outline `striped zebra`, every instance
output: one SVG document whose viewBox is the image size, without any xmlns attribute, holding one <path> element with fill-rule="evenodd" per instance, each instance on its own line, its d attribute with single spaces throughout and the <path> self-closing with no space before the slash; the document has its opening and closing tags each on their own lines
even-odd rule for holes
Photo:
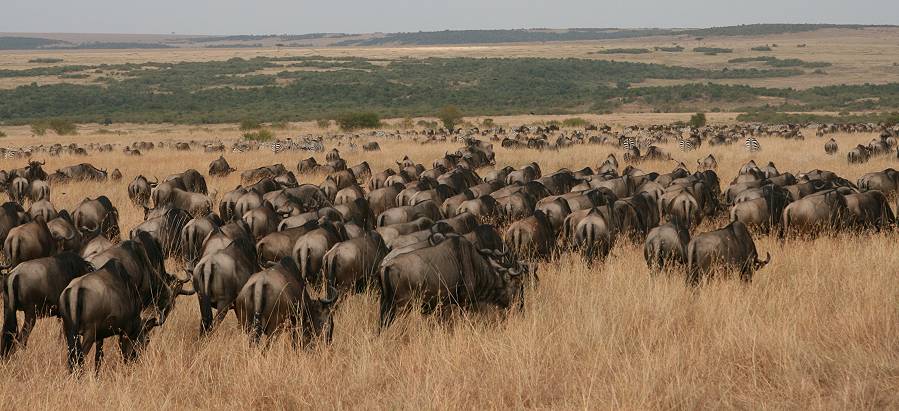
<svg viewBox="0 0 899 411">
<path fill-rule="evenodd" d="M 629 151 L 635 149 L 637 146 L 637 142 L 635 138 L 631 137 L 624 137 L 621 143 L 623 149 Z"/>
<path fill-rule="evenodd" d="M 681 151 L 685 152 L 694 150 L 695 148 L 692 141 L 687 139 L 681 139 L 679 140 L 678 141 L 678 147 Z"/>
<path fill-rule="evenodd" d="M 757 152 L 761 150 L 761 146 L 757 138 L 752 136 L 748 136 L 745 141 L 745 145 L 746 149 L 750 152 Z"/>
<path fill-rule="evenodd" d="M 281 153 L 279 152 L 283 151 L 284 147 L 281 142 L 273 142 L 270 147 L 273 153 L 276 154 Z"/>
</svg>

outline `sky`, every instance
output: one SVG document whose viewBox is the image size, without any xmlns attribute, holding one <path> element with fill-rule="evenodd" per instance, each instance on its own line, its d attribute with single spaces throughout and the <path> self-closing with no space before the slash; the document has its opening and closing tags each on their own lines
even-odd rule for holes
<svg viewBox="0 0 899 411">
<path fill-rule="evenodd" d="M 160 0 L 146 1 L 124 0 L 0 0 L 0 32 L 114 33 L 153 34 L 296 34 L 319 32 L 362 33 L 375 32 L 428 31 L 451 29 L 480 29 L 598 27 L 662 27 L 666 28 L 705 27 L 757 23 L 808 23 L 899 24 L 899 0 L 677 0 L 451 0 L 443 1 L 421 0 L 316 0 Z"/>
</svg>

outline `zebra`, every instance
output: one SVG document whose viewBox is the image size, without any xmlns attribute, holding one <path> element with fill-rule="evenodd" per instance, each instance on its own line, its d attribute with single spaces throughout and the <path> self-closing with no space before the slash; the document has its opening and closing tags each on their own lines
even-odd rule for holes
<svg viewBox="0 0 899 411">
<path fill-rule="evenodd" d="M 694 150 L 695 148 L 692 141 L 687 139 L 681 139 L 679 140 L 678 141 L 678 146 L 681 151 L 685 152 Z"/>
<path fill-rule="evenodd" d="M 631 137 L 624 137 L 622 140 L 621 144 L 623 149 L 629 151 L 630 151 L 637 147 L 637 142 L 635 138 Z"/>
<path fill-rule="evenodd" d="M 277 154 L 283 150 L 284 148 L 281 142 L 273 142 L 270 147 L 273 153 L 276 154 Z"/>
<path fill-rule="evenodd" d="M 761 150 L 761 146 L 757 138 L 752 136 L 748 136 L 745 141 L 745 145 L 746 149 L 750 152 L 757 152 Z"/>
</svg>

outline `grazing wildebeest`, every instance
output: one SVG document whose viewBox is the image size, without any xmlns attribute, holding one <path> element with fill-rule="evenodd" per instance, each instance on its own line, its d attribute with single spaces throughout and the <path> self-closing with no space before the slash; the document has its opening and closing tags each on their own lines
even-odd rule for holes
<svg viewBox="0 0 899 411">
<path fill-rule="evenodd" d="M 329 296 L 324 299 L 313 299 L 308 292 L 305 280 L 299 271 L 295 262 L 289 257 L 285 257 L 276 265 L 252 275 L 242 289 L 234 305 L 238 320 L 245 331 L 249 333 L 251 342 L 255 344 L 264 336 L 273 336 L 279 329 L 288 328 L 294 347 L 308 345 L 316 339 L 322 339 L 325 344 L 330 343 L 333 331 L 332 305 L 336 298 L 336 290 L 329 288 Z"/>
<path fill-rule="evenodd" d="M 142 175 L 138 175 L 128 186 L 128 195 L 133 204 L 145 207 L 149 205 L 152 189 L 158 186 L 158 180 L 154 182 L 149 182 L 147 178 Z"/>
<path fill-rule="evenodd" d="M 746 226 L 737 220 L 722 228 L 714 231 L 699 234 L 692 239 L 687 248 L 687 283 L 697 286 L 703 277 L 710 277 L 717 270 L 739 270 L 741 279 L 746 282 L 752 281 L 753 272 L 763 267 L 770 262 L 770 252 L 764 261 L 759 260 L 754 242 Z"/>
<path fill-rule="evenodd" d="M 60 295 L 71 280 L 93 270 L 91 266 L 75 253 L 66 251 L 53 256 L 40 258 L 24 262 L 15 267 L 3 280 L 2 289 L 4 304 L 4 321 L 2 335 L 0 339 L 0 357 L 9 356 L 17 344 L 24 348 L 27 344 L 29 336 L 38 318 L 58 315 L 59 309 L 58 303 Z M 21 330 L 18 330 L 17 311 L 23 311 L 25 315 Z"/>
<path fill-rule="evenodd" d="M 677 219 L 673 220 L 663 225 L 653 228 L 647 236 L 644 246 L 644 258 L 652 275 L 656 270 L 673 265 L 686 265 L 687 261 L 687 247 L 690 241 L 690 234 L 688 228 Z"/>
<path fill-rule="evenodd" d="M 77 206 L 72 214 L 75 226 L 85 238 L 91 238 L 97 235 L 102 235 L 113 241 L 117 241 L 119 237 L 118 211 L 106 196 L 100 196 L 94 199 L 86 198 Z"/>
<path fill-rule="evenodd" d="M 408 308 L 413 301 L 422 301 L 422 312 L 429 313 L 442 306 L 457 305 L 464 308 L 480 303 L 488 303 L 504 308 L 509 307 L 517 296 L 523 305 L 523 287 L 522 278 L 528 270 L 521 264 L 512 260 L 508 254 L 499 253 L 494 250 L 478 250 L 462 236 L 449 235 L 441 241 L 432 239 L 433 246 L 420 249 L 401 255 L 381 267 L 380 275 L 381 283 L 380 322 L 382 328 L 389 326 L 398 312 Z"/>
<path fill-rule="evenodd" d="M 232 168 L 224 157 L 221 154 L 218 159 L 213 160 L 209 165 L 209 175 L 217 177 L 226 177 L 232 172 L 236 171 L 236 169 Z"/>
<path fill-rule="evenodd" d="M 68 351 L 68 367 L 71 372 L 80 372 L 83 368 L 84 356 L 96 343 L 95 356 L 95 371 L 99 371 L 103 354 L 103 343 L 106 337 L 118 336 L 125 362 L 133 361 L 148 341 L 148 333 L 154 327 L 163 325 L 168 315 L 174 307 L 175 298 L 179 295 L 188 295 L 192 293 L 183 291 L 183 284 L 191 280 L 181 280 L 166 272 L 161 251 L 157 248 L 154 240 L 146 233 L 139 233 L 137 240 L 126 240 L 98 255 L 91 263 L 102 268 L 72 280 L 60 295 L 59 304 Z M 152 312 L 145 316 L 144 310 Z"/>
</svg>

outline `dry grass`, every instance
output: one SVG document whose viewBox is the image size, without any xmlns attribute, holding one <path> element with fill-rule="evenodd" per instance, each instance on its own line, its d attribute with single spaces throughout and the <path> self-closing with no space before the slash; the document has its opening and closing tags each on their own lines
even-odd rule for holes
<svg viewBox="0 0 899 411">
<path fill-rule="evenodd" d="M 586 408 L 897 409 L 899 402 L 899 255 L 895 252 L 896 232 L 879 234 L 845 235 L 804 241 L 757 237 L 759 251 L 770 251 L 774 260 L 747 286 L 734 279 L 717 280 L 697 290 L 687 289 L 678 272 L 651 279 L 643 261 L 640 245 L 618 244 L 608 261 L 589 270 L 576 256 L 566 254 L 540 266 L 540 288 L 530 291 L 525 312 L 510 312 L 505 320 L 491 308 L 441 321 L 413 315 L 399 321 L 385 335 L 376 335 L 377 295 L 351 296 L 338 309 L 334 344 L 306 352 L 292 351 L 286 338 L 278 338 L 267 352 L 250 347 L 232 315 L 212 337 L 200 340 L 196 299 L 182 298 L 168 324 L 154 332 L 149 348 L 136 364 L 124 365 L 110 341 L 101 377 L 70 378 L 65 371 L 65 349 L 57 320 L 40 320 L 28 347 L 0 366 L 0 404 L 6 409 L 88 408 L 125 409 L 171 408 L 292 409 L 326 408 L 385 409 Z M 88 158 L 48 158 L 47 170 L 86 160 L 104 168 L 120 168 L 126 176 L 124 182 L 53 187 L 54 204 L 68 209 L 86 196 L 107 195 L 120 209 L 123 229 L 134 227 L 143 215 L 127 203 L 126 184 L 138 173 L 161 176 L 193 167 L 205 172 L 207 163 L 218 155 L 155 150 L 136 160 L 117 154 L 95 154 Z M 665 147 L 688 165 L 712 151 L 720 161 L 722 182 L 731 180 L 740 164 L 751 158 L 774 161 L 782 171 L 830 169 L 852 180 L 869 171 L 895 166 L 895 158 L 881 158 L 860 166 L 848 166 L 843 155 L 831 158 L 823 154 L 823 140 L 812 137 L 804 142 L 762 139 L 763 151 L 752 157 L 738 146 L 706 149 L 685 155 Z M 546 171 L 562 167 L 596 166 L 613 149 L 606 146 L 580 146 L 556 152 L 498 150 L 498 167 L 538 160 Z M 455 145 L 381 142 L 381 154 L 343 153 L 351 165 L 366 158 L 375 170 L 390 166 L 405 153 L 425 164 Z M 39 141 L 119 141 L 229 137 L 238 135 L 234 126 L 220 126 L 208 131 L 177 128 L 169 135 L 134 126 L 125 136 L 87 134 Z M 280 161 L 292 169 L 303 155 L 259 153 L 225 155 L 238 170 Z M 224 179 L 208 179 L 209 185 L 221 193 L 238 185 L 237 174 Z M 870 139 L 872 135 L 838 135 L 843 149 Z M 34 141 L 15 128 L 4 145 Z M 669 170 L 674 163 L 658 162 L 640 165 L 647 170 Z M 19 162 L 0 160 L 0 169 L 20 166 Z M 319 182 L 322 176 L 300 177 L 301 181 Z"/>
</svg>

